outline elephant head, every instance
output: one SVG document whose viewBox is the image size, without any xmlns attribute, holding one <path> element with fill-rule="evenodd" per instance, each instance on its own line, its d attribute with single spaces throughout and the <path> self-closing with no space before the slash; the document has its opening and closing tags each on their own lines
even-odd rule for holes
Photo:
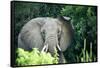
<svg viewBox="0 0 100 68">
<path fill-rule="evenodd" d="M 54 53 L 54 50 L 58 45 L 59 47 L 58 40 L 60 36 L 61 31 L 61 27 L 59 27 L 59 26 L 56 22 L 55 24 L 56 20 L 57 19 L 53 20 L 55 19 L 52 20 L 51 18 L 51 21 L 48 21 L 48 19 L 41 29 L 41 32 L 44 39 L 44 46 L 48 47 L 47 48 L 46 51 L 48 49 L 50 53 Z"/>
<path fill-rule="evenodd" d="M 41 32 L 44 39 L 44 46 L 43 51 L 46 47 L 47 49 L 45 50 L 49 50 L 50 53 L 54 53 L 55 48 L 56 48 L 60 51 L 65 51 L 68 45 L 70 44 L 72 36 L 72 29 L 73 31 L 71 24 L 68 22 L 70 22 L 70 18 L 68 17 L 59 17 L 58 19 L 54 19 L 52 20 L 51 18 L 51 21 L 46 20 L 46 22 L 41 29 Z"/>
<path fill-rule="evenodd" d="M 45 50 L 48 51 L 53 55 L 55 50 L 55 48 L 59 50 L 61 53 L 60 55 L 62 56 L 61 58 L 63 57 L 62 52 L 65 51 L 70 44 L 73 34 L 72 24 L 71 26 L 70 22 L 70 18 L 68 17 L 62 17 L 62 16 L 57 18 L 43 17 L 33 19 L 30 21 L 25 25 L 24 26 L 21 31 L 18 37 L 18 47 L 22 48 L 26 50 L 29 50 L 33 48 L 37 48 L 41 51 Z"/>
</svg>

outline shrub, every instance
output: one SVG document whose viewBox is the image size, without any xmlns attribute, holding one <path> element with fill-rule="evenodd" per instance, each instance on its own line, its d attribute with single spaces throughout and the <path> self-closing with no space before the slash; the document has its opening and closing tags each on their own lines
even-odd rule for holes
<svg viewBox="0 0 100 68">
<path fill-rule="evenodd" d="M 58 62 L 58 56 L 57 58 L 58 55 L 56 51 L 55 52 L 54 58 L 48 51 L 48 53 L 44 52 L 40 52 L 37 48 L 33 48 L 33 50 L 31 52 L 27 51 L 23 50 L 25 49 L 18 48 L 17 51 L 18 56 L 17 57 L 16 62 L 18 66 L 30 65 L 34 65 L 47 64 L 57 64 Z"/>
</svg>

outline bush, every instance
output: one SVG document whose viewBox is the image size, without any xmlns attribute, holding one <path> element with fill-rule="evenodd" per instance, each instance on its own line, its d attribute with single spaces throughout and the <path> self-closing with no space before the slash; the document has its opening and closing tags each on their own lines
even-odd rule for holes
<svg viewBox="0 0 100 68">
<path fill-rule="evenodd" d="M 44 52 L 38 52 L 40 51 L 36 48 L 33 48 L 33 50 L 31 52 L 23 50 L 24 49 L 18 48 L 17 51 L 18 56 L 17 57 L 16 62 L 18 66 L 30 65 L 34 65 L 47 64 L 57 64 L 58 63 L 58 59 L 57 55 L 58 56 L 56 52 L 54 56 L 54 57 L 50 55 L 52 54 Z"/>
</svg>

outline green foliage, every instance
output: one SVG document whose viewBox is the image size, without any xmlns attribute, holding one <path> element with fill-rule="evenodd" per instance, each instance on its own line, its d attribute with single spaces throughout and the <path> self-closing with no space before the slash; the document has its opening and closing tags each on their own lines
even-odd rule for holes
<svg viewBox="0 0 100 68">
<path fill-rule="evenodd" d="M 34 65 L 47 64 L 57 64 L 58 62 L 58 56 L 56 52 L 55 51 L 56 55 L 55 53 L 54 57 L 50 55 L 52 54 L 44 52 L 38 52 L 40 51 L 36 48 L 33 48 L 33 50 L 31 52 L 27 51 L 22 50 L 24 49 L 18 48 L 17 52 L 18 56 L 17 57 L 16 62 L 18 66 L 30 65 Z"/>
<path fill-rule="evenodd" d="M 78 56 L 77 57 L 77 62 L 91 62 L 96 61 L 96 57 L 92 55 L 92 43 L 90 43 L 90 54 L 87 49 L 86 51 L 86 39 L 84 39 L 84 48 L 82 50 L 80 55 Z"/>
<path fill-rule="evenodd" d="M 72 44 L 69 48 L 68 50 L 67 48 L 65 55 L 68 62 L 78 62 L 79 60 L 76 58 L 78 57 L 80 60 L 82 57 L 82 60 L 81 59 L 80 62 L 84 62 L 82 61 L 83 59 L 85 63 L 86 62 L 90 62 L 90 60 L 94 61 L 92 60 L 97 61 L 93 59 L 95 58 L 96 60 L 97 55 L 96 50 L 97 52 L 97 23 L 96 18 L 97 20 L 97 15 L 96 11 L 97 13 L 97 8 L 93 6 L 74 6 L 68 5 L 70 6 L 64 6 L 66 7 L 62 8 L 61 13 L 61 15 L 68 16 L 72 18 L 71 22 L 72 22 L 74 29 L 74 40 Z M 91 48 L 90 43 L 92 43 L 92 51 L 91 50 L 90 48 L 90 46 Z M 84 44 L 84 39 L 87 39 L 85 45 Z M 84 51 L 84 45 L 85 47 L 86 54 Z M 91 53 L 92 52 L 92 56 L 90 59 L 90 55 Z M 82 55 L 84 56 L 79 57 L 82 52 Z M 85 57 L 86 59 L 83 58 Z M 74 56 L 78 56 L 76 57 Z"/>
<path fill-rule="evenodd" d="M 56 64 L 58 64 L 58 60 L 59 60 L 58 56 L 59 56 L 57 52 L 57 49 L 55 47 L 54 59 L 53 63 L 54 62 Z"/>
</svg>

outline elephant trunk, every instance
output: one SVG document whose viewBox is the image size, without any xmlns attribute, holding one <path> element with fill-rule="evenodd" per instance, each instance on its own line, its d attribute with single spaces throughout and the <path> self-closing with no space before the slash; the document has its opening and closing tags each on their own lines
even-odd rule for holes
<svg viewBox="0 0 100 68">
<path fill-rule="evenodd" d="M 48 51 L 53 55 L 55 53 L 55 49 L 58 45 L 58 40 L 57 35 L 51 35 L 47 37 L 46 36 L 45 45 L 49 46 L 48 47 Z"/>
</svg>

